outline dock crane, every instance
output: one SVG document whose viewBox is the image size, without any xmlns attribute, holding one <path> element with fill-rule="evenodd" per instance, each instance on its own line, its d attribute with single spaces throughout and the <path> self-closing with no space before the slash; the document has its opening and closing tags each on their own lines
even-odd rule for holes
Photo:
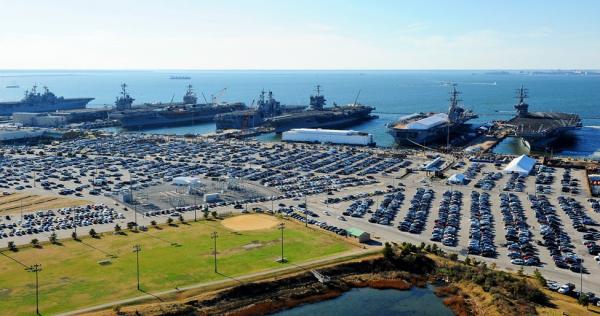
<svg viewBox="0 0 600 316">
<path fill-rule="evenodd" d="M 226 92 L 227 88 L 224 88 L 215 93 L 216 94 L 211 95 L 211 101 L 213 105 L 215 105 L 217 104 L 220 97 Z"/>
</svg>

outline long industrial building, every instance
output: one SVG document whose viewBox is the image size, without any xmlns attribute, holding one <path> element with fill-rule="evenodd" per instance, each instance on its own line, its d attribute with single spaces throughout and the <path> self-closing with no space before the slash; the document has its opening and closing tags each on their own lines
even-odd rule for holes
<svg viewBox="0 0 600 316">
<path fill-rule="evenodd" d="M 369 133 L 351 130 L 312 129 L 304 128 L 300 128 L 298 129 L 294 129 L 282 133 L 282 141 L 316 143 L 324 143 L 367 146 L 374 145 L 373 136 Z"/>
</svg>

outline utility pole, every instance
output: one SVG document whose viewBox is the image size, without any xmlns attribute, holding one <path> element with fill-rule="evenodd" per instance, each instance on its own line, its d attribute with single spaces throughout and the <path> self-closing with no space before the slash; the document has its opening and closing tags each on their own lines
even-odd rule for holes
<svg viewBox="0 0 600 316">
<path fill-rule="evenodd" d="M 307 197 L 305 193 L 304 197 L 305 211 L 304 210 L 305 218 L 305 227 L 308 227 L 308 212 Z"/>
<path fill-rule="evenodd" d="M 35 273 L 36 285 L 36 315 L 41 315 L 39 311 L 39 282 L 38 273 L 42 271 L 42 266 L 39 264 L 35 264 L 25 269 L 27 270 L 26 271 Z"/>
<path fill-rule="evenodd" d="M 138 291 L 141 290 L 140 287 L 140 278 L 139 259 L 139 252 L 141 251 L 141 247 L 139 244 L 135 244 L 132 251 L 136 253 L 136 267 L 137 283 L 137 287 Z"/>
<path fill-rule="evenodd" d="M 217 232 L 212 232 L 211 235 L 211 239 L 215 240 L 214 241 L 214 272 L 217 273 L 217 243 L 216 243 L 218 236 Z"/>
<path fill-rule="evenodd" d="M 283 232 L 285 228 L 285 224 L 284 223 L 280 223 L 278 226 L 278 228 L 281 232 L 281 256 L 280 263 L 284 263 L 285 259 L 284 258 L 284 237 Z"/>
<path fill-rule="evenodd" d="M 197 196 L 197 191 L 194 191 L 194 220 L 196 223 L 197 219 L 197 200 L 196 202 Z"/>
</svg>

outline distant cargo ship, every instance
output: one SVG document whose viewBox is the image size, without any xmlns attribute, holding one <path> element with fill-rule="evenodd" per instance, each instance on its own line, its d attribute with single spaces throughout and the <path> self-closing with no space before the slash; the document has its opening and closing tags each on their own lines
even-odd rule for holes
<svg viewBox="0 0 600 316">
<path fill-rule="evenodd" d="M 47 87 L 43 87 L 44 91 L 43 93 L 37 92 L 37 86 L 34 85 L 31 91 L 25 91 L 25 96 L 21 101 L 9 102 L 0 102 L 0 115 L 7 116 L 11 115 L 16 112 L 32 112 L 36 113 L 45 112 L 52 112 L 62 110 L 85 109 L 87 104 L 95 98 L 70 98 L 58 97 L 53 93 L 49 91 Z"/>
<path fill-rule="evenodd" d="M 479 117 L 471 111 L 459 105 L 459 100 L 458 95 L 460 94 L 454 86 L 451 95 L 448 113 L 416 113 L 402 117 L 399 120 L 388 126 L 388 131 L 394 138 L 396 142 L 401 145 L 411 146 L 418 145 L 425 145 L 437 142 L 443 139 L 450 143 L 450 134 L 455 131 L 465 123 L 470 120 Z"/>
<path fill-rule="evenodd" d="M 188 76 L 170 76 L 169 79 L 174 80 L 189 80 L 192 78 Z"/>
<path fill-rule="evenodd" d="M 524 145 L 532 149 L 544 149 L 557 139 L 564 133 L 570 130 L 578 129 L 582 127 L 582 123 L 580 117 L 576 114 L 553 112 L 529 112 L 529 106 L 525 101 L 528 96 L 528 90 L 522 86 L 517 92 L 518 103 L 514 107 L 517 111 L 517 115 L 505 123 L 505 125 L 511 127 L 513 131 L 513 136 L 521 137 L 524 141 Z"/>
<path fill-rule="evenodd" d="M 123 85 L 121 95 L 115 102 L 117 110 L 109 115 L 110 117 L 119 121 L 124 129 L 141 129 L 155 127 L 162 127 L 178 125 L 192 125 L 197 123 L 214 121 L 215 115 L 244 109 L 247 107 L 242 103 L 218 103 L 213 98 L 213 103 L 201 104 L 197 104 L 197 98 L 190 84 L 182 102 L 167 104 L 132 106 L 133 99 L 126 90 L 126 85 Z"/>
<path fill-rule="evenodd" d="M 285 114 L 266 119 L 265 124 L 275 128 L 275 132 L 280 133 L 296 128 L 339 128 L 348 126 L 374 118 L 370 114 L 375 108 L 357 103 L 358 96 L 353 104 L 341 106 L 335 105 L 329 108 L 325 108 L 326 101 L 325 97 L 321 94 L 320 86 L 316 86 L 316 94 L 310 97 L 310 105 L 307 111 Z"/>
<path fill-rule="evenodd" d="M 5 87 L 9 89 L 14 88 L 19 88 L 19 85 L 8 85 Z"/>
</svg>

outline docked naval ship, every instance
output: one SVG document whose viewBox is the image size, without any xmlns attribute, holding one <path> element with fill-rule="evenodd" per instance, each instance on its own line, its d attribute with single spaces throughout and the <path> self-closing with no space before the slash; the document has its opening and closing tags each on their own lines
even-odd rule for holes
<svg viewBox="0 0 600 316">
<path fill-rule="evenodd" d="M 272 91 L 267 92 L 263 90 L 260 94 L 259 99 L 256 106 L 249 109 L 220 114 L 215 117 L 216 129 L 218 130 L 235 129 L 247 129 L 262 126 L 267 119 L 288 113 L 296 113 L 304 110 L 307 106 L 297 106 L 283 105 L 273 97 Z"/>
<path fill-rule="evenodd" d="M 468 121 L 478 117 L 476 114 L 460 105 L 459 93 L 454 85 L 451 95 L 448 113 L 415 113 L 402 117 L 397 121 L 388 126 L 388 131 L 394 138 L 397 144 L 408 146 L 432 144 L 441 140 L 445 140 L 448 145 L 450 142 L 450 135 L 457 130 Z"/>
<path fill-rule="evenodd" d="M 315 95 L 310 96 L 310 104 L 307 110 L 301 112 L 278 115 L 265 120 L 265 124 L 274 128 L 276 133 L 280 133 L 297 128 L 322 128 L 326 129 L 346 127 L 358 123 L 375 118 L 370 114 L 375 108 L 357 103 L 358 95 L 353 104 L 341 106 L 335 105 L 333 107 L 325 108 L 326 101 L 325 97 L 321 94 L 321 86 L 316 86 Z"/>
<path fill-rule="evenodd" d="M 245 104 L 240 102 L 232 103 L 217 103 L 215 98 L 209 103 L 199 104 L 197 97 L 191 85 L 188 85 L 188 88 L 183 98 L 183 102 L 166 104 L 148 104 L 133 106 L 133 99 L 126 90 L 127 85 L 123 84 L 121 93 L 115 102 L 115 111 L 110 114 L 110 118 L 118 120 L 123 128 L 128 129 L 139 129 L 179 125 L 192 125 L 198 123 L 213 121 L 216 115 L 245 109 Z"/>
<path fill-rule="evenodd" d="M 87 104 L 95 98 L 70 98 L 58 97 L 53 93 L 49 91 L 48 87 L 43 87 L 43 92 L 41 93 L 37 91 L 37 87 L 35 84 L 32 89 L 25 91 L 25 95 L 22 100 L 13 102 L 0 102 L 0 115 L 5 116 L 9 116 L 16 112 L 27 112 L 31 113 L 52 112 L 62 110 L 85 109 Z"/>
<path fill-rule="evenodd" d="M 522 86 L 517 91 L 517 96 L 518 102 L 514 107 L 517 112 L 516 116 L 504 123 L 504 125 L 510 127 L 512 131 L 512 135 L 521 138 L 525 146 L 531 149 L 546 149 L 552 142 L 556 140 L 566 132 L 572 130 L 582 128 L 582 123 L 579 115 L 575 114 L 555 112 L 529 112 L 529 105 L 524 101 L 528 97 L 528 90 Z"/>
</svg>

